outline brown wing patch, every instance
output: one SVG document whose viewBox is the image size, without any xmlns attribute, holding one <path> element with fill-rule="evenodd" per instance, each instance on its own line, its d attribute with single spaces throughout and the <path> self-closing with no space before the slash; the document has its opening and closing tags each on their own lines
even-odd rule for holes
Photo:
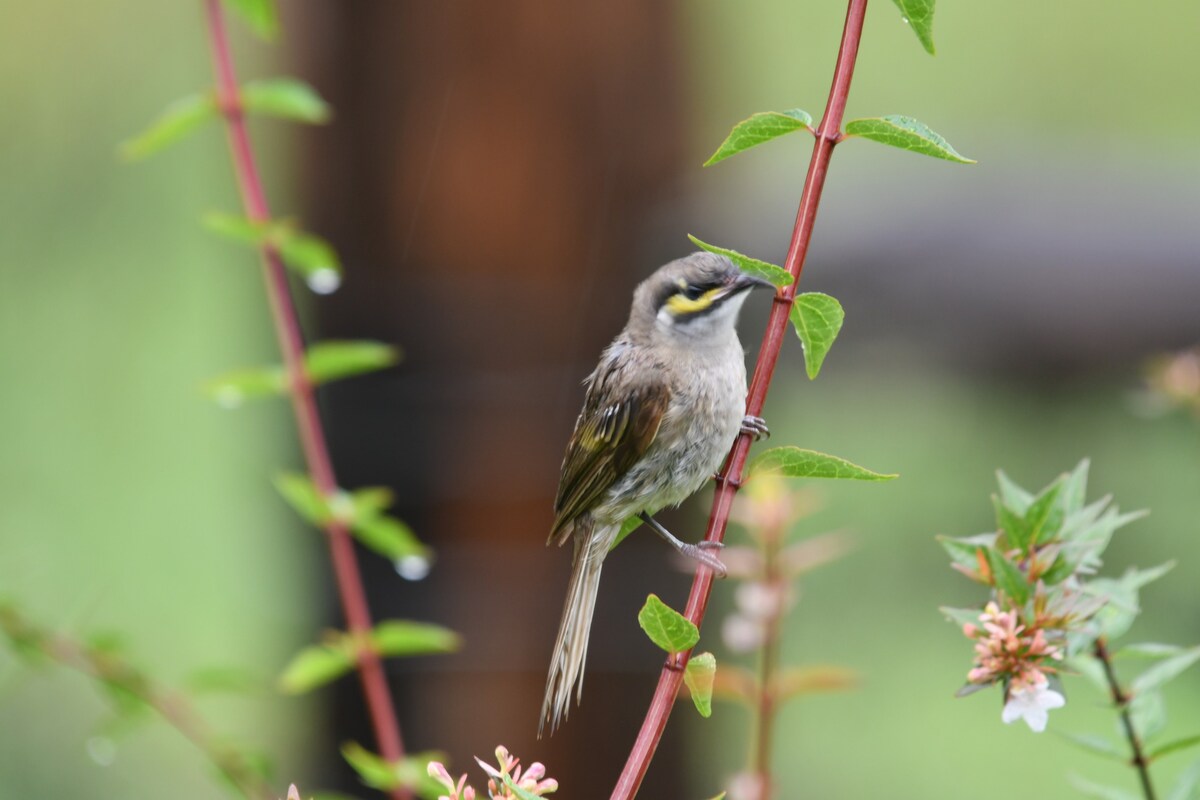
<svg viewBox="0 0 1200 800">
<path fill-rule="evenodd" d="M 663 385 L 647 385 L 627 394 L 621 401 L 601 406 L 598 396 L 602 393 L 597 386 L 590 390 L 565 456 L 555 505 L 556 517 L 550 536 L 550 542 L 563 540 L 563 528 L 596 505 L 614 483 L 644 454 L 656 435 L 670 399 L 669 389 Z"/>
</svg>

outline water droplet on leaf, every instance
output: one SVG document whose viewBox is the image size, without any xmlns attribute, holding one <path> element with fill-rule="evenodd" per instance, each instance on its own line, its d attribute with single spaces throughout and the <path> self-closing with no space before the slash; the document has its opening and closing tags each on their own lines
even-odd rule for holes
<svg viewBox="0 0 1200 800">
<path fill-rule="evenodd" d="M 104 767 L 110 766 L 115 762 L 117 753 L 117 745 L 113 739 L 103 736 L 93 736 L 87 740 L 85 746 L 88 756 L 98 765 Z"/>
<path fill-rule="evenodd" d="M 418 555 L 409 555 L 396 560 L 395 565 L 396 572 L 404 579 L 412 581 L 417 581 L 421 580 L 427 576 L 430 570 L 430 562 L 428 558 Z"/>
<path fill-rule="evenodd" d="M 307 283 L 310 289 L 315 293 L 324 295 L 329 294 L 335 291 L 340 287 L 341 279 L 339 274 L 336 270 L 329 268 L 320 268 L 311 273 L 307 278 Z"/>
</svg>

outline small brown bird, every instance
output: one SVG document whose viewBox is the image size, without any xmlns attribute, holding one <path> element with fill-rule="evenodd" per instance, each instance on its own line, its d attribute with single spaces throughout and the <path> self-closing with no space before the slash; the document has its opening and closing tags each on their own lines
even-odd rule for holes
<svg viewBox="0 0 1200 800">
<path fill-rule="evenodd" d="M 556 517 L 548 542 L 560 544 L 574 540 L 573 567 L 563 614 L 550 665 L 539 731 L 549 722 L 552 733 L 567 716 L 573 688 L 579 700 L 590 629 L 603 561 L 627 519 L 638 516 L 678 550 L 723 575 L 724 567 L 706 545 L 683 544 L 649 516 L 661 509 L 679 504 L 713 476 L 742 428 L 759 436 L 767 432 L 761 419 L 745 416 L 746 382 L 745 355 L 736 333 L 737 316 L 750 288 L 772 284 L 742 272 L 727 258 L 702 251 L 666 264 L 636 288 L 627 326 L 603 352 L 598 366 L 585 381 L 586 397 L 566 451 L 555 506 Z"/>
</svg>

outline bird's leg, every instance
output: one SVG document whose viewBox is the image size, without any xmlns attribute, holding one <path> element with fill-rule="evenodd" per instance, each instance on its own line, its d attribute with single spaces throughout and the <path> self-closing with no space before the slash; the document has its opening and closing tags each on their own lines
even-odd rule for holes
<svg viewBox="0 0 1200 800">
<path fill-rule="evenodd" d="M 770 437 L 770 431 L 764 419 L 760 417 L 747 415 L 742 421 L 740 431 L 752 436 L 755 442 Z"/>
<path fill-rule="evenodd" d="M 728 570 L 718 557 L 709 551 L 723 547 L 722 543 L 705 540 L 695 544 L 683 542 L 677 538 L 647 513 L 643 512 L 638 517 L 649 526 L 662 538 L 679 553 L 711 569 L 717 578 L 724 578 Z"/>
</svg>

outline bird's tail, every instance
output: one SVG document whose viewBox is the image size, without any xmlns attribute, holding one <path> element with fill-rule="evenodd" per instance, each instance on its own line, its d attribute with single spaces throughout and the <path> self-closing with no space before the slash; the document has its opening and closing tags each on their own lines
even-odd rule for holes
<svg viewBox="0 0 1200 800">
<path fill-rule="evenodd" d="M 577 530 L 573 536 L 575 543 L 573 566 L 562 617 L 551 660 L 539 727 L 539 739 L 548 720 L 551 735 L 567 716 L 573 687 L 578 702 L 581 697 L 584 666 L 586 658 L 590 629 L 604 560 L 621 526 L 598 526 L 590 531 Z"/>
</svg>

